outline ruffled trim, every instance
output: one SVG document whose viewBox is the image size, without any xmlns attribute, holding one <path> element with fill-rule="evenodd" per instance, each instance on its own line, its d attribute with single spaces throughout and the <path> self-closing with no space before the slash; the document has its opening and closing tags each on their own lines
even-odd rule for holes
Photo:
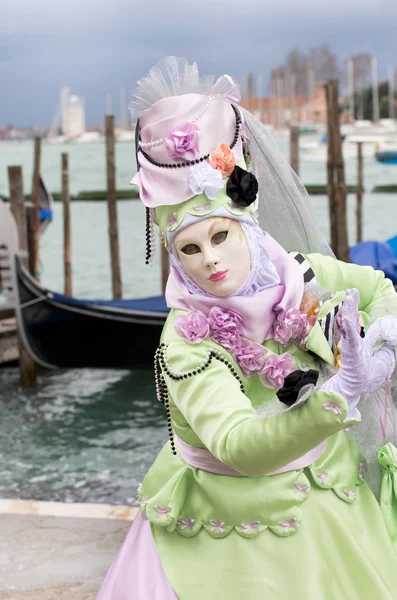
<svg viewBox="0 0 397 600">
<path fill-rule="evenodd" d="M 350 470 L 347 472 L 339 467 L 339 461 L 336 457 L 340 447 L 338 437 L 346 435 L 350 428 L 346 428 L 346 432 L 342 431 L 328 439 L 326 449 L 313 465 L 307 467 L 311 474 L 314 482 L 320 489 L 330 489 L 342 500 L 347 503 L 351 504 L 355 502 L 357 497 L 356 486 L 361 485 L 364 479 L 364 470 L 365 466 L 358 449 L 350 442 L 351 446 L 351 451 L 357 465 L 357 470 Z"/>
<path fill-rule="evenodd" d="M 217 506 L 210 506 L 200 502 L 200 512 L 192 508 L 190 494 L 197 494 L 193 489 L 196 485 L 201 486 L 195 478 L 195 467 L 183 466 L 150 498 L 145 491 L 145 482 L 138 488 L 138 497 L 141 502 L 140 507 L 144 519 L 148 519 L 153 525 L 167 528 L 169 532 L 175 532 L 184 537 L 193 537 L 203 528 L 212 538 L 224 538 L 233 530 L 239 535 L 246 538 L 256 537 L 267 529 L 281 537 L 288 537 L 295 534 L 301 526 L 301 512 L 300 505 L 307 500 L 311 491 L 311 484 L 306 474 L 310 473 L 315 485 L 323 489 L 330 489 L 343 501 L 350 504 L 354 503 L 357 495 L 355 488 L 363 482 L 363 463 L 359 462 L 357 470 L 345 469 L 338 471 L 338 465 L 329 465 L 323 455 L 311 466 L 299 471 L 291 471 L 273 478 L 265 478 L 263 482 L 265 488 L 263 495 L 267 498 L 262 511 L 255 512 L 248 507 L 246 511 L 240 511 L 239 522 L 232 521 L 236 511 L 225 502 L 223 506 L 221 496 L 217 494 Z M 332 457 L 338 448 L 331 448 L 327 454 Z M 234 479 L 225 475 L 224 480 Z M 241 518 L 244 513 L 246 518 Z"/>
<path fill-rule="evenodd" d="M 178 473 L 150 499 L 145 495 L 144 484 L 138 487 L 138 497 L 143 518 L 149 520 L 153 525 L 167 528 L 169 532 L 175 531 L 183 537 L 194 537 L 202 528 L 213 538 L 225 538 L 233 529 L 241 536 L 247 538 L 257 537 L 261 533 L 267 529 L 280 536 L 285 537 L 293 534 L 299 529 L 301 522 L 301 512 L 299 506 L 307 499 L 310 492 L 310 483 L 303 471 L 290 472 L 287 478 L 289 482 L 288 489 L 281 485 L 279 498 L 274 497 L 273 508 L 268 514 L 259 515 L 257 519 L 243 519 L 239 522 L 232 522 L 215 514 L 206 519 L 196 514 L 191 514 L 185 506 L 188 489 L 191 489 L 194 469 L 185 466 L 182 471 Z M 213 513 L 218 513 L 223 509 L 213 508 Z M 228 509 L 231 515 L 233 510 Z"/>
</svg>

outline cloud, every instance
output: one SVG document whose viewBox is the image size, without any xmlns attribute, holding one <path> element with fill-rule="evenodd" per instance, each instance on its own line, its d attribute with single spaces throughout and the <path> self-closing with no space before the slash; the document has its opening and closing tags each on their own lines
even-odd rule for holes
<svg viewBox="0 0 397 600">
<path fill-rule="evenodd" d="M 50 0 L 12 0 L 0 22 L 0 79 L 2 86 L 2 102 L 0 106 L 0 122 L 50 124 L 58 99 L 59 87 L 70 84 L 74 92 L 85 96 L 88 122 L 102 122 L 106 93 L 112 93 L 117 107 L 120 84 L 132 90 L 137 79 L 145 75 L 151 66 L 166 55 L 184 56 L 198 63 L 201 72 L 218 75 L 227 72 L 241 82 L 247 71 L 262 75 L 266 83 L 271 69 L 283 62 L 288 51 L 295 46 L 305 51 L 324 42 L 343 60 L 353 52 L 368 51 L 378 54 L 381 75 L 389 60 L 397 60 L 391 49 L 397 25 L 397 2 L 393 0 L 316 0 L 171 0 L 69 0 L 65 2 Z"/>
</svg>

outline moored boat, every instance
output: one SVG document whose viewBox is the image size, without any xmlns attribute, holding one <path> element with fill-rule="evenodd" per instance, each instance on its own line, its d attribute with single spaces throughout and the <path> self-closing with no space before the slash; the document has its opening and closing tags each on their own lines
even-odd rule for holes
<svg viewBox="0 0 397 600">
<path fill-rule="evenodd" d="M 375 154 L 376 160 L 379 162 L 387 164 L 397 164 L 397 146 L 395 150 L 389 149 L 391 150 L 377 151 Z"/>
<path fill-rule="evenodd" d="M 153 359 L 168 312 L 164 296 L 125 300 L 81 300 L 45 289 L 33 278 L 16 257 L 15 267 L 15 283 L 17 299 L 16 308 L 19 329 L 24 343 L 28 351 L 37 363 L 47 367 L 81 368 L 85 367 L 112 368 L 127 368 L 152 366 Z"/>
</svg>

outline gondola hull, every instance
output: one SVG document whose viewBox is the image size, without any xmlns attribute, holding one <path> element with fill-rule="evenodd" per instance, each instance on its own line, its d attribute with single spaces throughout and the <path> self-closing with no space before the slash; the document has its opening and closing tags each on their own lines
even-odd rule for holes
<svg viewBox="0 0 397 600">
<path fill-rule="evenodd" d="M 130 368 L 153 366 L 153 359 L 168 312 L 163 296 L 129 301 L 93 301 L 77 300 L 42 288 L 20 264 L 16 257 L 15 271 L 18 295 L 17 311 L 19 326 L 24 343 L 34 360 L 40 364 L 49 367 L 82 368 Z"/>
</svg>

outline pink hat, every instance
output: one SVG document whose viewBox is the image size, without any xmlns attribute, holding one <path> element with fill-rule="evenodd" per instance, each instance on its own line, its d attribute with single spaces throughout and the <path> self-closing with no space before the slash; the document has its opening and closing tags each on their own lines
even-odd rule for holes
<svg viewBox="0 0 397 600">
<path fill-rule="evenodd" d="M 163 233 L 171 227 L 180 225 L 192 199 L 198 200 L 191 209 L 197 218 L 213 212 L 218 205 L 225 205 L 228 212 L 238 210 L 241 214 L 254 202 L 258 191 L 258 185 L 254 175 L 245 170 L 246 164 L 243 156 L 247 150 L 243 137 L 241 112 L 236 105 L 240 99 L 239 89 L 230 76 L 224 75 L 215 82 L 212 76 L 200 77 L 196 64 L 189 65 L 185 59 L 167 57 L 150 70 L 149 74 L 139 81 L 133 100 L 129 106 L 133 123 L 136 127 L 135 139 L 138 171 L 131 182 L 139 188 L 140 197 L 146 207 L 146 263 L 151 262 L 153 240 L 153 218 L 160 224 Z"/>
<path fill-rule="evenodd" d="M 207 161 L 215 168 L 220 168 L 210 161 L 210 154 L 217 150 L 222 143 L 230 148 L 234 156 L 233 163 L 237 164 L 242 156 L 241 129 L 241 114 L 234 105 L 240 100 L 240 94 L 237 86 L 229 75 L 223 75 L 214 83 L 213 78 L 199 76 L 196 64 L 188 65 L 186 60 L 168 56 L 152 68 L 147 76 L 141 79 L 135 92 L 135 98 L 130 105 L 132 121 L 136 123 L 137 173 L 130 183 L 138 187 L 141 199 L 146 206 L 152 208 L 163 205 L 178 204 L 197 195 L 189 183 L 189 176 L 192 168 Z M 231 173 L 223 172 L 223 178 Z"/>
<path fill-rule="evenodd" d="M 180 204 L 198 194 L 189 182 L 190 170 L 207 161 L 211 162 L 210 154 L 217 150 L 221 144 L 229 146 L 234 156 L 234 164 L 238 163 L 242 157 L 241 124 L 240 114 L 228 98 L 211 94 L 207 95 L 193 93 L 180 96 L 167 97 L 156 102 L 142 113 L 137 124 L 136 138 L 138 171 L 130 183 L 139 187 L 140 197 L 146 206 L 152 208 L 162 205 Z M 234 102 L 239 97 L 233 97 Z"/>
</svg>

